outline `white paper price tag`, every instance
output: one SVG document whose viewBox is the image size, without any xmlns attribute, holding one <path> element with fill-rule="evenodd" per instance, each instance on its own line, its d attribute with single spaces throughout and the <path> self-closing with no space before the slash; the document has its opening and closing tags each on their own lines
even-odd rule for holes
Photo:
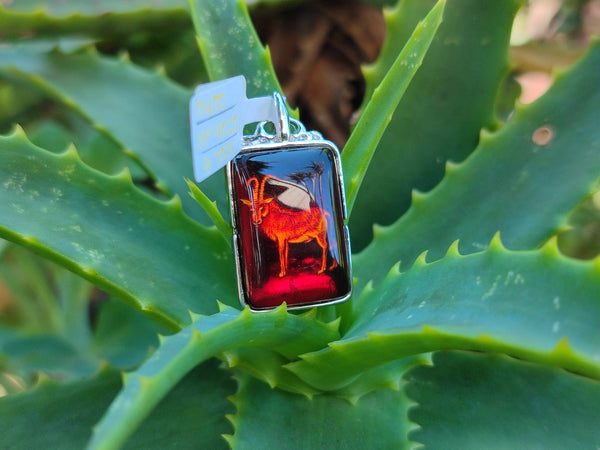
<svg viewBox="0 0 600 450">
<path fill-rule="evenodd" d="M 243 75 L 198 86 L 195 91 L 189 103 L 190 115 L 191 138 L 194 176 L 196 181 L 200 182 L 227 164 L 241 149 L 243 133 L 243 126 L 248 123 L 266 120 L 273 121 L 277 119 L 272 97 L 246 98 L 246 83 Z"/>
</svg>

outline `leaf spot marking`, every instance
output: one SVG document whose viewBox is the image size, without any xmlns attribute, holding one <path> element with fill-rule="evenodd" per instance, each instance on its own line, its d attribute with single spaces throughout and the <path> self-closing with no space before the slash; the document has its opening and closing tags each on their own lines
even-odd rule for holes
<svg viewBox="0 0 600 450">
<path fill-rule="evenodd" d="M 25 209 L 20 205 L 16 203 L 12 202 L 10 202 L 9 205 L 13 208 L 16 213 L 20 215 L 24 213 L 25 211 Z"/>
<path fill-rule="evenodd" d="M 558 310 L 560 309 L 560 297 L 556 296 L 553 300 L 553 304 L 555 309 Z"/>
<path fill-rule="evenodd" d="M 485 300 L 490 297 L 493 296 L 497 288 L 499 282 L 501 278 L 501 275 L 497 275 L 489 290 L 483 294 L 482 298 L 480 299 Z"/>
<path fill-rule="evenodd" d="M 521 285 L 525 283 L 525 281 L 524 277 L 520 274 L 516 274 L 514 282 L 515 285 Z"/>
<path fill-rule="evenodd" d="M 532 140 L 536 145 L 541 146 L 546 146 L 550 144 L 555 136 L 555 131 L 551 127 L 547 126 L 541 126 L 534 131 L 532 135 Z"/>
<path fill-rule="evenodd" d="M 23 193 L 24 191 L 23 185 L 27 183 L 27 175 L 25 174 L 15 173 L 10 177 L 3 183 L 3 187 L 8 190 L 13 190 L 19 193 Z"/>
</svg>

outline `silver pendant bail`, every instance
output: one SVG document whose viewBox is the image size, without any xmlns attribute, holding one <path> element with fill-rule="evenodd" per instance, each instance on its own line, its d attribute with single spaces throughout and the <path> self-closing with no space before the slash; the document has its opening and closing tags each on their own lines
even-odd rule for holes
<svg viewBox="0 0 600 450">
<path fill-rule="evenodd" d="M 290 136 L 290 128 L 289 117 L 285 103 L 283 97 L 277 91 L 273 91 L 273 98 L 278 119 L 275 125 L 276 132 L 278 137 L 283 141 L 289 140 Z"/>
</svg>

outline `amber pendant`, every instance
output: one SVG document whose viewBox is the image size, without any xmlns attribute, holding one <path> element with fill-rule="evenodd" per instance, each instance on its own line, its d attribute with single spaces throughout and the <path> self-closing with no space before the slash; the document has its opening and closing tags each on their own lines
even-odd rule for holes
<svg viewBox="0 0 600 450">
<path fill-rule="evenodd" d="M 255 311 L 272 309 L 286 302 L 288 309 L 335 303 L 349 299 L 352 285 L 349 234 L 344 222 L 346 215 L 343 184 L 339 152 L 334 144 L 321 138 L 318 133 L 306 131 L 300 122 L 292 120 L 293 132 L 289 127 L 289 123 L 282 99 L 276 93 L 275 102 L 283 117 L 274 134 L 266 133 L 264 124 L 259 124 L 255 135 L 245 137 L 242 151 L 228 164 L 228 177 L 233 229 L 233 237 L 240 301 Z"/>
</svg>

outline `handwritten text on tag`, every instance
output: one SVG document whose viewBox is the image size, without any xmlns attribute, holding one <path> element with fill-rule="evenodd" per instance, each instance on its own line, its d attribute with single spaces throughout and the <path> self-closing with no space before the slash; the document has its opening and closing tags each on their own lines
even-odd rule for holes
<svg viewBox="0 0 600 450">
<path fill-rule="evenodd" d="M 245 98 L 245 80 L 243 76 L 240 76 L 213 83 L 202 85 L 197 88 L 190 102 L 190 115 L 194 174 L 196 181 L 201 181 L 222 167 L 241 150 L 242 134 L 242 105 Z"/>
</svg>

